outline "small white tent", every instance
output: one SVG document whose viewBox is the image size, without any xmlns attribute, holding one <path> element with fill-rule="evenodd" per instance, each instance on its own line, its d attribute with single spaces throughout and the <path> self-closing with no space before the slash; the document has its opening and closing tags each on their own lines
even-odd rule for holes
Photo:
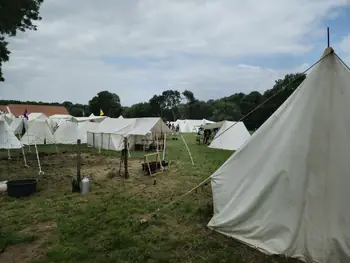
<svg viewBox="0 0 350 263">
<path fill-rule="evenodd" d="M 28 116 L 28 120 L 30 121 L 39 120 L 46 120 L 49 118 L 43 113 L 30 113 Z"/>
<path fill-rule="evenodd" d="M 208 225 L 212 229 L 239 240 L 268 254 L 279 254 L 297 258 L 307 262 L 334 263 L 350 262 L 350 208 L 348 210 L 350 178 L 349 174 L 350 126 L 350 70 L 331 49 L 326 49 L 326 55 L 313 69 L 306 79 L 280 107 L 257 131 L 246 144 L 231 156 L 211 177 L 214 208 L 214 215 Z"/>
<path fill-rule="evenodd" d="M 220 127 L 213 140 L 208 147 L 212 148 L 228 150 L 237 150 L 249 140 L 251 136 L 249 132 L 243 122 L 222 121 Z"/>
<path fill-rule="evenodd" d="M 8 124 L 4 120 L 0 120 L 0 149 L 20 149 L 22 146 L 20 142 L 11 130 Z"/>
<path fill-rule="evenodd" d="M 180 132 L 185 133 L 192 133 L 197 132 L 199 127 L 202 125 L 208 124 L 210 123 L 214 123 L 214 122 L 204 119 L 200 120 L 190 119 L 181 120 L 179 119 L 174 123 L 175 127 L 179 124 Z"/>
<path fill-rule="evenodd" d="M 21 140 L 23 144 L 27 145 L 40 144 L 51 144 L 55 143 L 55 140 L 53 135 L 51 129 L 48 124 L 47 121 L 43 120 L 37 120 L 28 123 L 28 129 L 23 136 Z"/>
</svg>

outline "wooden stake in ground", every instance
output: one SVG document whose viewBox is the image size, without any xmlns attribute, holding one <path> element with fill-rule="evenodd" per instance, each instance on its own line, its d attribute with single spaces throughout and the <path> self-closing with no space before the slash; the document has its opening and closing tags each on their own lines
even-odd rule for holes
<svg viewBox="0 0 350 263">
<path fill-rule="evenodd" d="M 77 183 L 80 183 L 81 181 L 81 154 L 80 149 L 81 141 L 79 138 L 77 141 Z"/>
<path fill-rule="evenodd" d="M 125 175 L 125 179 L 127 179 L 129 177 L 128 170 L 128 143 L 127 137 L 124 137 L 124 161 Z"/>
</svg>

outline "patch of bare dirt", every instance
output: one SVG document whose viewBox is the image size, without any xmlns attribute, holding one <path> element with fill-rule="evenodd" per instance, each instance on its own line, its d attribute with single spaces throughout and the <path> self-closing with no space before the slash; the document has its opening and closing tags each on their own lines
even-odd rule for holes
<svg viewBox="0 0 350 263">
<path fill-rule="evenodd" d="M 45 250 L 44 245 L 49 239 L 52 234 L 53 230 L 57 227 L 56 223 L 52 222 L 40 222 L 29 227 L 19 232 L 26 235 L 31 234 L 35 234 L 36 238 L 33 242 L 29 243 L 23 243 L 10 246 L 5 249 L 3 253 L 0 254 L 0 263 L 25 263 L 43 256 Z"/>
</svg>

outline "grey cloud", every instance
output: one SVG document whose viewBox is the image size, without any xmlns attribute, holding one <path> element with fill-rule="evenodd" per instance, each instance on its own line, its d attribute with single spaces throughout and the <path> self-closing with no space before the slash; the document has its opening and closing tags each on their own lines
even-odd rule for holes
<svg viewBox="0 0 350 263">
<path fill-rule="evenodd" d="M 239 1 L 227 0 L 208 1 L 188 0 L 127 0 L 106 0 L 98 2 L 94 0 L 45 0 L 41 11 L 43 18 L 38 31 L 21 34 L 10 40 L 11 57 L 10 62 L 5 65 L 4 71 L 6 79 L 3 89 L 5 98 L 28 100 L 62 101 L 66 100 L 86 102 L 100 90 L 109 90 L 118 94 L 125 105 L 147 100 L 154 94 L 171 87 L 181 90 L 191 89 L 199 99 L 207 99 L 230 95 L 235 92 L 262 91 L 272 86 L 275 79 L 289 72 L 301 68 L 277 69 L 279 70 L 243 65 L 227 65 L 222 62 L 222 58 L 239 58 L 243 61 L 245 56 L 254 56 L 282 54 L 302 54 L 311 50 L 314 39 L 319 37 L 319 22 L 331 12 L 333 17 L 338 9 L 348 3 L 344 0 L 311 0 L 306 2 L 302 0 L 287 1 L 269 0 L 259 3 L 254 0 Z M 101 57 L 118 57 L 151 58 L 145 66 L 136 66 L 102 62 Z"/>
</svg>

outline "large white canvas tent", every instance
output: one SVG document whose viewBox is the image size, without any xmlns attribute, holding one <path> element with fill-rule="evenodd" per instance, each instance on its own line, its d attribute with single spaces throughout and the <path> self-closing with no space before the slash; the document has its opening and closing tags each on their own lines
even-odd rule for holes
<svg viewBox="0 0 350 263">
<path fill-rule="evenodd" d="M 101 122 L 96 129 L 92 130 L 93 131 L 88 131 L 87 138 L 87 144 L 97 148 L 112 150 L 120 151 L 123 147 L 123 134 L 131 130 L 135 122 L 135 119 L 125 119 L 107 118 Z"/>
<path fill-rule="evenodd" d="M 51 129 L 48 124 L 47 121 L 43 120 L 37 120 L 28 123 L 28 129 L 23 136 L 21 140 L 23 144 L 27 145 L 42 144 L 51 144 L 55 143 L 55 139 L 52 133 Z"/>
<path fill-rule="evenodd" d="M 22 147 L 21 143 L 20 142 L 11 130 L 9 126 L 6 121 L 2 120 L 0 120 L 0 149 L 18 149 Z"/>
<path fill-rule="evenodd" d="M 297 258 L 307 262 L 334 263 L 350 262 L 350 211 L 348 207 L 350 178 L 349 167 L 350 141 L 349 137 L 350 125 L 350 71 L 331 49 L 327 49 L 323 58 L 313 69 L 304 81 L 280 107 L 258 130 L 247 143 L 229 158 L 211 177 L 214 208 L 214 215 L 208 225 L 212 229 L 239 240 L 268 254 L 279 254 Z"/>
<path fill-rule="evenodd" d="M 162 120 L 161 118 L 130 118 L 132 119 L 124 118 L 108 118 L 99 124 L 97 129 L 88 133 L 88 145 L 93 145 L 94 147 L 111 150 L 115 150 L 119 151 L 124 148 L 123 141 L 124 137 L 128 138 L 129 149 L 133 148 L 135 144 L 139 143 L 143 140 L 151 140 L 153 139 L 152 135 L 159 133 L 170 133 L 171 131 Z"/>
<path fill-rule="evenodd" d="M 210 124 L 202 127 L 209 127 L 211 126 L 215 128 L 219 128 L 219 129 L 209 147 L 212 148 L 228 150 L 237 150 L 249 140 L 251 136 L 249 132 L 243 122 L 222 121 L 224 122 Z"/>
</svg>

